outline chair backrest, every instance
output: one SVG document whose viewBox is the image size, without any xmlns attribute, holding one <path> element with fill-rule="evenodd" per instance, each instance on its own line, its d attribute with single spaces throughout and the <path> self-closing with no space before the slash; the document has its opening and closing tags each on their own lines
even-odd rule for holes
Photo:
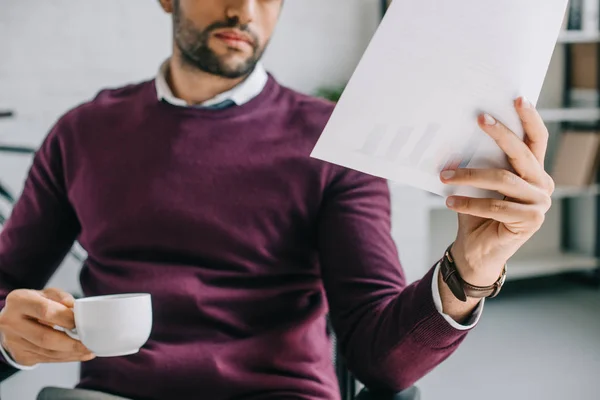
<svg viewBox="0 0 600 400">
<path fill-rule="evenodd" d="M 357 391 L 357 383 L 355 378 L 350 372 L 344 359 L 336 336 L 332 326 L 328 317 L 328 330 L 332 343 L 332 360 L 336 373 L 339 385 L 341 397 L 341 400 L 353 400 Z"/>
<path fill-rule="evenodd" d="M 328 318 L 328 332 L 332 341 L 332 358 L 339 384 L 341 400 L 420 400 L 421 398 L 419 389 L 414 386 L 407 389 L 402 392 L 396 393 L 389 393 L 373 392 L 362 386 L 349 370 L 342 354 L 338 340 Z"/>
</svg>

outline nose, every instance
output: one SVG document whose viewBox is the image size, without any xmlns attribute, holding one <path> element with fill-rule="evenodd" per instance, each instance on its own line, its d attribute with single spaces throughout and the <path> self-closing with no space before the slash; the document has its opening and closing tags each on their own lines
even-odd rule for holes
<svg viewBox="0 0 600 400">
<path fill-rule="evenodd" d="M 248 24 L 253 21 L 255 15 L 256 3 L 257 0 L 232 0 L 226 11 L 228 19 L 238 19 L 240 24 L 244 25 Z"/>
</svg>

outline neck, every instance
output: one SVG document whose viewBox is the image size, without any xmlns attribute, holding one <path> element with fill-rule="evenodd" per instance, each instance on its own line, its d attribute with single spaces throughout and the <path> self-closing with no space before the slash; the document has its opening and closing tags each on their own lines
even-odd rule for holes
<svg viewBox="0 0 600 400">
<path fill-rule="evenodd" d="M 222 93 L 232 89 L 244 80 L 246 76 L 235 79 L 231 79 L 220 77 L 200 70 L 184 63 L 180 54 L 173 54 L 169 62 L 169 69 L 166 78 L 169 85 L 174 95 L 191 105 L 200 104 Z"/>
</svg>

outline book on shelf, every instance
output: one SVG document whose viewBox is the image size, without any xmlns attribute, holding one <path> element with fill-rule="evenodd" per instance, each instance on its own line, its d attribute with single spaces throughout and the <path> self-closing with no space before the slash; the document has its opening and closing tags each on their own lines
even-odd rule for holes
<svg viewBox="0 0 600 400">
<path fill-rule="evenodd" d="M 567 19 L 567 30 L 578 31 L 583 30 L 583 4 L 584 0 L 571 0 L 569 6 L 567 7 L 567 11 L 568 15 L 566 19 Z"/>
<path fill-rule="evenodd" d="M 571 59 L 570 78 L 571 83 L 568 89 L 568 107 L 583 109 L 594 109 L 598 108 L 600 99 L 598 89 L 598 44 L 594 43 L 578 43 L 572 45 L 566 50 L 570 52 Z M 591 119 L 587 122 L 581 121 L 569 124 L 570 128 L 585 129 L 596 129 L 599 120 Z"/>
<path fill-rule="evenodd" d="M 577 31 L 591 33 L 597 33 L 600 29 L 600 0 L 571 0 L 566 12 L 564 29 L 570 31 Z"/>
<path fill-rule="evenodd" d="M 598 86 L 597 77 L 597 67 L 598 47 L 596 43 L 578 43 L 572 45 L 570 50 L 572 62 L 571 79 L 573 88 L 596 90 Z"/>
<path fill-rule="evenodd" d="M 593 131 L 567 131 L 562 134 L 554 164 L 553 170 L 551 174 L 557 186 L 580 187 L 588 186 L 594 183 L 600 159 L 600 133 Z"/>
</svg>

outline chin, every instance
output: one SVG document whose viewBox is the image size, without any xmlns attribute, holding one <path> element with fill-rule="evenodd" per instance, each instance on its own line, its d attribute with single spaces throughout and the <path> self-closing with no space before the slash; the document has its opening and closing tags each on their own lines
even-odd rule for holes
<svg viewBox="0 0 600 400">
<path fill-rule="evenodd" d="M 250 59 L 245 57 L 243 58 L 230 58 L 222 59 L 220 63 L 222 69 L 231 72 L 239 71 L 244 69 L 248 66 Z"/>
</svg>

